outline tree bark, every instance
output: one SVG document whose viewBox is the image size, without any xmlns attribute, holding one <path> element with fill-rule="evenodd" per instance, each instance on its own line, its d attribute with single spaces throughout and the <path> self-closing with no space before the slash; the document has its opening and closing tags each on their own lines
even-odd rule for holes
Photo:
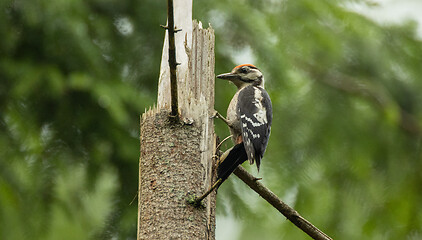
<svg viewBox="0 0 422 240">
<path fill-rule="evenodd" d="M 192 1 L 178 0 L 174 2 L 175 25 L 183 31 L 176 33 L 177 61 L 181 63 L 177 68 L 178 95 L 179 104 L 180 122 L 173 121 L 169 118 L 170 110 L 170 98 L 168 60 L 168 41 L 167 36 L 164 43 L 158 94 L 158 105 L 145 112 L 141 118 L 141 134 L 140 139 L 141 145 L 139 169 L 138 239 L 215 239 L 215 192 L 204 200 L 205 208 L 196 208 L 185 202 L 190 195 L 202 193 L 211 185 L 214 174 L 213 159 L 215 144 L 214 122 L 210 118 L 214 109 L 214 33 L 212 29 L 202 29 L 201 24 L 191 20 Z"/>
</svg>

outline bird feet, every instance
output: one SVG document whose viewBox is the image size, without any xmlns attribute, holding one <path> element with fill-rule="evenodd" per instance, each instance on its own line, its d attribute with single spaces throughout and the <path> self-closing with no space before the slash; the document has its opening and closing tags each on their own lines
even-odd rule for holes
<svg viewBox="0 0 422 240">
<path fill-rule="evenodd" d="M 214 110 L 214 112 L 210 118 L 213 119 L 218 119 L 218 118 L 222 120 L 230 127 L 230 124 L 228 120 L 221 115 L 218 111 Z"/>
<path fill-rule="evenodd" d="M 214 110 L 214 111 L 210 118 L 212 119 L 217 118 L 219 118 L 221 115 L 218 111 Z"/>
</svg>

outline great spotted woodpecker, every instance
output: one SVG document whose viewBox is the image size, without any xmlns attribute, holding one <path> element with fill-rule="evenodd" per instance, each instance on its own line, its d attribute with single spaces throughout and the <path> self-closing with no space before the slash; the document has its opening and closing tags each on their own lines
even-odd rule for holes
<svg viewBox="0 0 422 240">
<path fill-rule="evenodd" d="M 251 165 L 255 162 L 259 171 L 261 161 L 266 149 L 270 134 L 272 119 L 272 106 L 270 98 L 264 87 L 264 79 L 263 75 L 259 69 L 253 65 L 249 64 L 244 64 L 235 67 L 230 73 L 220 74 L 216 78 L 228 80 L 234 83 L 238 89 L 230 103 L 227 112 L 227 119 L 217 112 L 215 116 L 222 119 L 229 127 L 233 141 L 235 146 L 225 152 L 220 158 L 217 170 L 217 180 L 213 186 L 205 193 L 200 197 L 195 199 L 197 204 L 215 189 L 219 187 L 238 166 L 248 159 Z"/>
<path fill-rule="evenodd" d="M 230 102 L 227 112 L 227 119 L 223 118 L 220 114 L 216 113 L 229 127 L 235 146 L 224 153 L 221 157 L 217 172 L 219 179 L 225 180 L 237 167 L 240 164 L 247 160 L 252 164 L 256 162 L 258 172 L 260 167 L 261 161 L 266 149 L 270 134 L 272 119 L 272 106 L 270 98 L 264 87 L 264 79 L 263 75 L 259 69 L 253 65 L 249 64 L 244 64 L 235 67 L 230 73 L 220 74 L 217 78 L 231 81 L 237 86 L 238 90 Z"/>
</svg>

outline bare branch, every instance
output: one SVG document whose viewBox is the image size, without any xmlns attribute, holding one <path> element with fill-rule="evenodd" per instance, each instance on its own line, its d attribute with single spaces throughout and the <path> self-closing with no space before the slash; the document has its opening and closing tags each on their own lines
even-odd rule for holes
<svg viewBox="0 0 422 240">
<path fill-rule="evenodd" d="M 238 177 L 263 198 L 274 207 L 289 220 L 307 234 L 314 239 L 319 240 L 333 240 L 331 238 L 308 221 L 304 218 L 296 211 L 281 200 L 270 190 L 262 184 L 253 176 L 249 173 L 240 165 L 233 173 Z"/>
<path fill-rule="evenodd" d="M 164 28 L 168 30 L 169 42 L 169 59 L 170 75 L 171 107 L 171 116 L 178 119 L 178 97 L 177 82 L 176 69 L 177 65 L 176 58 L 175 38 L 174 33 L 181 29 L 175 30 L 174 23 L 173 0 L 168 0 L 168 26 Z"/>
</svg>

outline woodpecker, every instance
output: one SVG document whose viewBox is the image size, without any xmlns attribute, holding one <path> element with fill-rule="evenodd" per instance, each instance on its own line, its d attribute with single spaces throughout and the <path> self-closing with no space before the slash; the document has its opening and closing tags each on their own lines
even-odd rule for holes
<svg viewBox="0 0 422 240">
<path fill-rule="evenodd" d="M 217 171 L 217 180 L 211 188 L 205 193 L 196 199 L 196 204 L 200 203 L 214 189 L 219 187 L 238 166 L 247 160 L 252 164 L 255 162 L 259 171 L 262 158 L 266 149 L 270 134 L 272 119 L 272 104 L 269 96 L 264 87 L 264 77 L 260 70 L 252 64 L 243 64 L 235 67 L 230 73 L 221 74 L 216 77 L 220 79 L 228 80 L 235 84 L 238 89 L 231 101 L 227 110 L 227 119 L 216 111 L 215 117 L 221 118 L 229 127 L 234 146 L 221 155 Z"/>
<path fill-rule="evenodd" d="M 221 118 L 229 127 L 235 146 L 224 153 L 222 157 L 217 171 L 218 177 L 224 180 L 241 164 L 248 159 L 251 165 L 255 162 L 259 172 L 262 157 L 266 150 L 271 130 L 272 116 L 272 105 L 271 100 L 264 87 L 264 77 L 261 71 L 255 66 L 251 64 L 243 64 L 235 67 L 230 73 L 221 74 L 216 77 L 220 79 L 228 80 L 235 84 L 238 89 L 231 101 L 227 110 L 227 119 L 217 113 L 217 116 Z"/>
</svg>

